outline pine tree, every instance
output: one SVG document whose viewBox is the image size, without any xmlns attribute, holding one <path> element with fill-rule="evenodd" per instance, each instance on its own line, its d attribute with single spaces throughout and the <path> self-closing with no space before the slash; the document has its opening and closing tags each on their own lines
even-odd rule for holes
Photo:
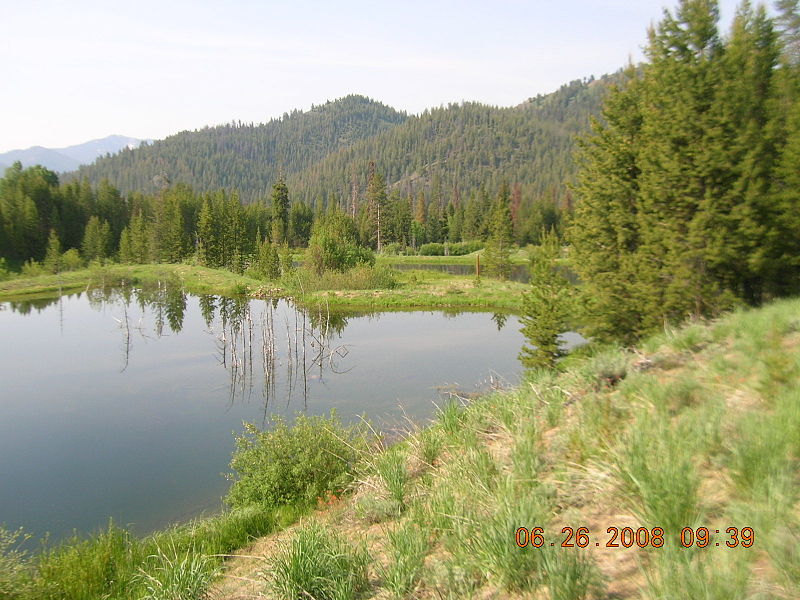
<svg viewBox="0 0 800 600">
<path fill-rule="evenodd" d="M 136 262 L 132 246 L 131 234 L 131 230 L 130 226 L 126 226 L 121 232 L 119 244 L 119 262 L 129 264 Z"/>
<path fill-rule="evenodd" d="M 779 15 L 777 19 L 783 42 L 784 50 L 785 55 L 789 64 L 794 65 L 800 64 L 800 0 L 776 0 L 775 5 Z"/>
<path fill-rule="evenodd" d="M 369 180 L 366 192 L 366 198 L 371 227 L 370 239 L 370 243 L 374 242 L 378 252 L 380 253 L 386 233 L 387 219 L 386 211 L 387 201 L 386 184 L 383 175 L 378 172 L 373 172 Z"/>
<path fill-rule="evenodd" d="M 288 188 L 282 176 L 273 186 L 271 199 L 272 203 L 272 241 L 277 244 L 281 244 L 288 241 L 289 211 L 290 207 Z"/>
<path fill-rule="evenodd" d="M 280 249 L 278 255 L 280 272 L 282 277 L 287 277 L 291 275 L 295 272 L 294 259 L 292 251 L 288 244 L 284 244 Z"/>
<path fill-rule="evenodd" d="M 775 214 L 775 226 L 771 232 L 774 252 L 773 290 L 776 295 L 787 295 L 800 293 L 800 223 L 800 148 L 800 101 L 796 100 L 787 120 L 787 129 L 786 142 L 780 159 L 775 169 L 774 178 L 775 182 L 772 192 Z"/>
<path fill-rule="evenodd" d="M 51 273 L 56 273 L 60 272 L 62 267 L 61 262 L 61 244 L 58 236 L 55 230 L 51 229 L 49 234 L 47 247 L 43 265 L 46 270 Z"/>
<path fill-rule="evenodd" d="M 710 275 L 702 241 L 692 232 L 692 222 L 709 194 L 713 194 L 716 177 L 706 156 L 714 150 L 710 134 L 715 126 L 713 111 L 715 92 L 720 76 L 719 67 L 722 48 L 717 28 L 719 14 L 716 0 L 681 0 L 674 16 L 667 12 L 663 21 L 651 31 L 647 54 L 650 62 L 644 66 L 642 101 L 646 109 L 639 145 L 638 159 L 641 171 L 638 180 L 641 203 L 637 214 L 641 239 L 637 278 L 642 287 L 644 326 L 649 329 L 657 327 L 665 321 L 678 321 L 690 315 L 713 314 L 728 304 L 729 299 Z"/>
<path fill-rule="evenodd" d="M 266 239 L 264 239 L 259 242 L 256 265 L 256 270 L 260 275 L 266 279 L 271 280 L 277 279 L 281 275 L 281 271 L 278 253 L 275 244 Z"/>
<path fill-rule="evenodd" d="M 527 341 L 520 353 L 519 358 L 525 368 L 532 369 L 553 369 L 557 361 L 564 353 L 559 343 L 559 336 L 566 330 L 572 311 L 572 293 L 573 287 L 561 271 L 557 262 L 560 255 L 560 243 L 554 232 L 550 231 L 541 235 L 542 243 L 535 251 L 531 261 L 531 288 L 523 295 L 523 309 L 520 321 L 523 326 L 521 330 Z"/>
<path fill-rule="evenodd" d="M 92 216 L 87 223 L 81 248 L 83 257 L 86 261 L 99 260 L 103 260 L 108 256 L 111 238 L 110 226 L 107 221 L 102 221 L 96 216 Z"/>
<path fill-rule="evenodd" d="M 777 37 L 762 5 L 755 12 L 748 2 L 744 2 L 738 12 L 718 68 L 721 73 L 711 110 L 713 125 L 699 154 L 705 162 L 710 189 L 706 192 L 690 225 L 689 236 L 693 247 L 702 248 L 701 256 L 711 278 L 723 289 L 751 304 L 762 301 L 769 286 L 774 236 L 769 235 L 776 217 L 772 214 L 770 191 L 772 176 L 779 153 L 779 133 L 773 124 L 774 74 L 779 58 Z"/>
<path fill-rule="evenodd" d="M 219 244 L 216 221 L 209 198 L 205 198 L 198 219 L 197 230 L 198 252 L 198 259 L 201 264 L 208 267 L 216 267 L 221 266 L 219 254 Z"/>
<path fill-rule="evenodd" d="M 504 183 L 501 188 L 493 207 L 490 222 L 490 236 L 484 254 L 486 269 L 486 274 L 505 280 L 510 276 L 511 270 L 510 252 L 513 241 L 513 233 L 509 203 L 510 195 L 508 185 Z"/>
<path fill-rule="evenodd" d="M 577 159 L 580 166 L 576 190 L 578 201 L 567 236 L 571 244 L 570 263 L 582 282 L 581 299 L 588 335 L 600 340 L 622 339 L 631 342 L 641 329 L 642 313 L 637 282 L 638 263 L 636 256 L 640 242 L 637 214 L 640 208 L 638 151 L 642 125 L 641 104 L 641 82 L 632 67 L 627 72 L 628 81 L 610 92 L 603 110 L 603 121 L 594 120 L 593 135 L 581 141 Z"/>
</svg>

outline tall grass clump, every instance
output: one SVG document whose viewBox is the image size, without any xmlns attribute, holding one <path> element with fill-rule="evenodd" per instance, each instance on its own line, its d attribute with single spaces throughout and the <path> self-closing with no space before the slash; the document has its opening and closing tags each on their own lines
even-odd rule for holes
<svg viewBox="0 0 800 600">
<path fill-rule="evenodd" d="M 383 586 L 397 598 L 402 598 L 414 591 L 420 581 L 425 559 L 430 547 L 427 531 L 411 523 L 407 523 L 393 531 L 387 532 L 388 546 L 388 564 L 382 571 Z"/>
<path fill-rule="evenodd" d="M 312 598 L 316 600 L 351 600 L 369 587 L 367 568 L 370 559 L 365 547 L 353 545 L 334 530 L 321 525 L 312 523 L 298 530 L 291 542 L 278 555 L 272 562 L 272 588 L 279 598 L 286 600 L 296 600 L 304 598 Z"/>
<path fill-rule="evenodd" d="M 550 600 L 585 600 L 591 597 L 600 597 L 604 588 L 602 575 L 593 559 L 588 553 L 572 548 L 550 548 L 542 547 L 542 566 L 544 573 L 543 582 L 547 584 Z"/>
<path fill-rule="evenodd" d="M 107 529 L 87 539 L 74 536 L 52 547 L 45 547 L 37 558 L 36 584 L 36 596 L 45 600 L 93 600 L 97 598 L 123 598 L 135 565 L 143 558 L 140 554 L 141 547 L 128 532 L 110 523 Z"/>
<path fill-rule="evenodd" d="M 469 565 L 473 565 L 488 579 L 494 581 L 508 591 L 523 591 L 536 589 L 543 580 L 543 549 L 529 546 L 520 549 L 515 540 L 515 531 L 521 526 L 533 527 L 548 522 L 549 516 L 545 501 L 533 490 L 523 494 L 515 493 L 509 486 L 490 502 L 493 509 L 489 515 L 476 512 L 463 520 L 456 521 L 455 536 L 458 541 L 456 547 L 462 561 Z"/>
<path fill-rule="evenodd" d="M 790 442 L 788 438 L 789 432 L 779 418 L 759 414 L 747 416 L 740 421 L 738 428 L 738 436 L 731 442 L 731 453 L 730 470 L 731 476 L 739 491 L 746 497 L 764 497 L 772 486 L 784 482 L 788 485 L 792 485 L 792 479 L 795 475 L 789 452 Z"/>
<path fill-rule="evenodd" d="M 529 417 L 519 423 L 512 450 L 511 457 L 514 475 L 518 481 L 524 482 L 528 485 L 535 483 L 542 466 L 542 459 L 539 444 L 539 437 L 535 420 Z"/>
<path fill-rule="evenodd" d="M 418 457 L 426 466 L 432 467 L 440 456 L 443 448 L 443 441 L 441 433 L 437 428 L 429 427 L 419 431 L 412 440 L 412 442 L 417 451 Z"/>
<path fill-rule="evenodd" d="M 699 322 L 694 322 L 668 333 L 666 343 L 673 349 L 680 352 L 696 352 L 708 344 L 712 339 L 711 331 L 705 323 Z"/>
<path fill-rule="evenodd" d="M 20 547 L 29 537 L 23 534 L 22 530 L 9 531 L 0 525 L 0 600 L 13 600 L 26 597 L 31 585 L 31 572 L 26 552 Z"/>
<path fill-rule="evenodd" d="M 236 446 L 231 463 L 235 473 L 229 477 L 234 481 L 226 499 L 231 506 L 240 507 L 255 504 L 270 506 L 299 503 L 312 503 L 327 492 L 340 493 L 353 479 L 355 465 L 369 446 L 368 426 L 364 424 L 345 425 L 332 413 L 329 417 L 298 414 L 295 423 L 290 426 L 280 417 L 275 418 L 270 428 L 261 430 L 251 424 L 245 424 L 245 433 L 236 439 Z"/>
<path fill-rule="evenodd" d="M 310 292 L 326 290 L 362 290 L 393 289 L 397 287 L 398 283 L 395 273 L 392 269 L 384 266 L 363 264 L 344 271 L 334 270 L 327 270 L 318 275 L 314 270 L 300 269 L 281 282 L 301 292 Z"/>
<path fill-rule="evenodd" d="M 464 417 L 464 412 L 459 402 L 453 399 L 449 399 L 442 407 L 438 407 L 437 412 L 437 419 L 444 433 L 451 437 L 454 436 L 461 430 Z"/>
<path fill-rule="evenodd" d="M 193 548 L 207 555 L 219 555 L 226 554 L 244 546 L 254 539 L 268 534 L 274 531 L 278 525 L 274 509 L 258 505 L 253 505 L 233 510 L 212 518 L 196 520 L 164 531 L 142 541 L 149 554 L 156 554 L 164 544 L 181 549 Z"/>
<path fill-rule="evenodd" d="M 204 598 L 211 583 L 219 571 L 218 561 L 191 548 L 183 550 L 170 543 L 166 548 L 158 547 L 155 554 L 149 557 L 146 564 L 130 582 L 135 586 L 139 586 L 141 600 L 196 600 Z"/>
<path fill-rule="evenodd" d="M 666 533 L 665 538 L 673 539 L 682 528 L 693 525 L 699 520 L 700 512 L 698 492 L 700 481 L 693 459 L 693 450 L 680 430 L 661 415 L 644 412 L 630 427 L 612 454 L 612 468 L 622 485 L 622 491 L 631 503 L 631 509 L 646 527 L 662 527 Z"/>
<path fill-rule="evenodd" d="M 409 478 L 408 472 L 406 466 L 406 457 L 404 453 L 395 448 L 393 448 L 378 455 L 375 461 L 375 469 L 382 481 L 388 493 L 390 499 L 396 503 L 401 512 L 406 508 L 406 488 Z"/>
<path fill-rule="evenodd" d="M 732 555 L 727 548 L 723 550 L 708 548 L 694 552 L 680 548 L 669 550 L 663 547 L 655 557 L 656 563 L 653 569 L 645 571 L 647 579 L 647 596 L 652 600 L 688 599 L 695 600 L 743 600 L 751 597 L 748 590 L 749 571 L 741 555 Z"/>
<path fill-rule="evenodd" d="M 800 524 L 796 524 L 779 527 L 773 535 L 772 542 L 769 546 L 769 552 L 773 565 L 785 586 L 796 593 L 796 597 L 800 597 L 800 545 L 798 541 L 800 537 Z"/>
</svg>

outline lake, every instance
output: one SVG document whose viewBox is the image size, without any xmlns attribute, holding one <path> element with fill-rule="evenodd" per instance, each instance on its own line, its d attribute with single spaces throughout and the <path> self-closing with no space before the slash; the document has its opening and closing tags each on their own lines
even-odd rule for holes
<svg viewBox="0 0 800 600">
<path fill-rule="evenodd" d="M 12 529 L 20 527 L 37 537 L 47 532 L 56 540 L 74 531 L 89 532 L 107 524 L 109 518 L 141 534 L 218 508 L 230 483 L 224 478 L 242 421 L 264 425 L 271 415 L 326 414 L 333 408 L 346 421 L 365 413 L 379 428 L 390 429 L 411 419 L 424 423 L 451 391 L 467 397 L 499 383 L 514 384 L 522 371 L 516 357 L 523 342 L 517 317 L 491 313 L 397 312 L 374 314 L 330 314 L 324 309 L 298 310 L 286 301 L 246 300 L 184 294 L 179 288 L 162 286 L 151 289 L 99 289 L 51 300 L 0 304 L 0 523 Z M 578 334 L 565 334 L 565 342 L 571 346 L 582 341 Z"/>
</svg>

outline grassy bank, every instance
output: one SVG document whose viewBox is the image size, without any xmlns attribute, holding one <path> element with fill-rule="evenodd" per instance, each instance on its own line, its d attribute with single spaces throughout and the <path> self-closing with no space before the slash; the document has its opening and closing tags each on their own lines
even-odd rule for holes
<svg viewBox="0 0 800 600">
<path fill-rule="evenodd" d="M 274 288 L 265 282 L 228 271 L 184 264 L 158 264 L 130 265 L 112 264 L 73 271 L 27 278 L 21 277 L 0 282 L 0 301 L 7 300 L 49 296 L 93 287 L 115 285 L 126 282 L 136 284 L 154 284 L 160 281 L 180 280 L 188 292 L 200 294 L 212 294 L 233 295 L 245 290 L 256 293 L 272 292 Z"/>
<path fill-rule="evenodd" d="M 800 300 L 778 302 L 760 310 L 736 313 L 714 323 L 694 323 L 648 340 L 635 352 L 612 348 L 566 359 L 563 373 L 538 373 L 516 389 L 500 392 L 469 403 L 457 399 L 442 407 L 436 421 L 380 453 L 363 456 L 351 494 L 283 532 L 262 538 L 226 565 L 226 575 L 212 588 L 217 598 L 409 598 L 692 599 L 800 598 L 800 512 L 798 470 L 800 455 Z M 519 526 L 528 529 L 515 539 Z"/>
<path fill-rule="evenodd" d="M 390 276 L 391 281 L 384 282 L 385 277 L 379 277 L 376 284 L 374 274 L 362 278 L 357 271 L 346 274 L 327 273 L 321 281 L 302 281 L 296 276 L 277 282 L 265 281 L 219 269 L 213 269 L 185 264 L 165 264 L 123 265 L 113 264 L 105 266 L 27 278 L 16 278 L 0 282 L 0 301 L 50 297 L 91 287 L 117 285 L 124 282 L 136 284 L 154 284 L 159 281 L 180 281 L 186 290 L 193 293 L 231 295 L 246 293 L 253 297 L 290 296 L 302 303 L 314 305 L 327 303 L 331 308 L 367 309 L 467 308 L 518 312 L 521 302 L 521 293 L 528 286 L 515 282 L 505 282 L 483 277 L 479 282 L 473 277 L 457 276 L 435 271 L 415 271 L 393 272 Z"/>
<path fill-rule="evenodd" d="M 111 523 L 108 528 L 91 536 L 69 538 L 56 545 L 45 544 L 34 555 L 19 533 L 11 535 L 0 528 L 0 598 L 7 600 L 98 600 L 108 598 L 119 600 L 140 600 L 144 598 L 167 600 L 193 600 L 202 597 L 212 581 L 218 576 L 225 557 L 258 537 L 273 533 L 294 522 L 303 511 L 300 507 L 285 507 L 279 509 L 251 506 L 209 518 L 196 520 L 139 539 Z"/>
<path fill-rule="evenodd" d="M 312 292 L 297 290 L 295 296 L 301 303 L 313 305 L 327 304 L 333 308 L 354 309 L 386 309 L 391 310 L 436 308 L 443 309 L 478 309 L 518 313 L 521 309 L 522 293 L 530 286 L 518 282 L 497 280 L 485 277 L 478 279 L 472 276 L 459 276 L 437 271 L 420 270 L 394 271 L 395 286 L 390 289 L 338 289 L 318 290 Z"/>
</svg>

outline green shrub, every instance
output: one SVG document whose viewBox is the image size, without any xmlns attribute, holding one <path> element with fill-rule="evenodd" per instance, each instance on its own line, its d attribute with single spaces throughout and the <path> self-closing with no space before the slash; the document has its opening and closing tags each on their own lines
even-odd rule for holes
<svg viewBox="0 0 800 600">
<path fill-rule="evenodd" d="M 444 256 L 444 245 L 440 243 L 428 243 L 426 244 L 422 244 L 419 249 L 419 255 L 424 256 Z"/>
<path fill-rule="evenodd" d="M 359 245 L 353 221 L 341 211 L 334 211 L 315 221 L 306 254 L 306 262 L 313 271 L 319 275 L 329 270 L 345 271 L 359 264 L 373 265 L 375 261 L 374 253 L 370 249 Z"/>
<path fill-rule="evenodd" d="M 238 507 L 256 503 L 272 506 L 302 502 L 310 503 L 328 491 L 338 494 L 351 482 L 354 464 L 368 445 L 367 428 L 364 424 L 344 426 L 332 412 L 331 417 L 298 415 L 294 424 L 290 426 L 280 417 L 275 418 L 271 428 L 262 431 L 252 424 L 245 424 L 245 433 L 237 438 L 231 466 L 236 473 L 228 476 L 234 481 L 226 499 L 231 506 Z"/>
<path fill-rule="evenodd" d="M 61 267 L 63 271 L 72 271 L 82 269 L 84 266 L 84 262 L 78 250 L 73 248 L 66 251 L 61 257 Z"/>
<path fill-rule="evenodd" d="M 273 577 L 272 586 L 279 597 L 285 600 L 298 600 L 304 598 L 312 598 L 316 600 L 349 600 L 354 598 L 368 587 L 368 572 L 369 556 L 364 546 L 355 546 L 344 539 L 334 530 L 312 523 L 299 530 L 290 543 L 274 560 L 272 566 Z"/>
<path fill-rule="evenodd" d="M 450 255 L 455 256 L 460 256 L 472 253 L 485 247 L 485 243 L 478 241 L 467 241 L 465 242 L 461 242 L 449 244 L 448 249 Z"/>
<path fill-rule="evenodd" d="M 406 249 L 404 246 L 396 242 L 382 245 L 381 252 L 384 255 L 389 255 L 394 256 L 404 254 Z"/>
<path fill-rule="evenodd" d="M 22 264 L 21 275 L 24 277 L 35 277 L 49 273 L 41 264 L 32 259 L 31 259 Z"/>
</svg>

